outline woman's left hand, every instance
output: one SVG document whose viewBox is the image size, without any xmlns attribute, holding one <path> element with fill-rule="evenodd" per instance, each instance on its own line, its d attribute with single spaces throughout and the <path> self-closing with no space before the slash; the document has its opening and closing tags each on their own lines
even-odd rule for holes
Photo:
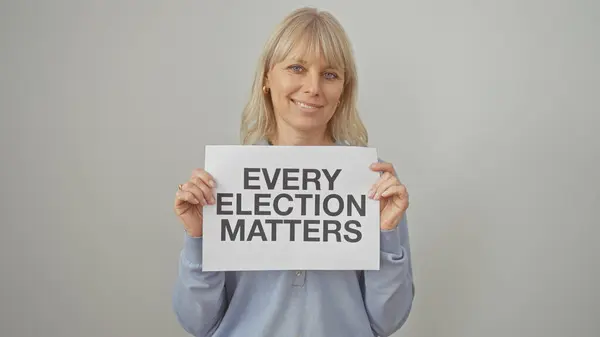
<svg viewBox="0 0 600 337">
<path fill-rule="evenodd" d="M 380 228 L 383 230 L 391 230 L 395 228 L 402 218 L 409 204 L 407 189 L 398 179 L 392 164 L 388 163 L 378 162 L 370 166 L 371 170 L 381 172 L 382 173 L 379 179 L 373 186 L 369 192 L 369 197 L 376 200 L 380 200 Z"/>
</svg>

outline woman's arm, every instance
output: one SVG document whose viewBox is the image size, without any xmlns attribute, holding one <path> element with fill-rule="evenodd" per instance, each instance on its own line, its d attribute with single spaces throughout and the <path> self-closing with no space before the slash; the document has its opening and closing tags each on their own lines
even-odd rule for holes
<svg viewBox="0 0 600 337">
<path fill-rule="evenodd" d="M 390 335 L 399 329 L 407 320 L 412 307 L 414 295 L 414 288 L 406 212 L 397 227 L 392 230 L 381 230 L 380 237 L 380 256 L 381 260 L 380 271 L 364 271 L 363 285 L 363 293 L 366 309 L 374 332 L 379 336 L 385 337 Z"/>
<path fill-rule="evenodd" d="M 227 306 L 224 282 L 225 276 L 224 272 L 202 272 L 202 238 L 191 237 L 186 234 L 184 241 L 184 247 L 179 258 L 179 271 L 173 294 L 173 308 L 179 323 L 187 332 L 196 337 L 204 337 L 211 336 L 219 325 L 221 321 Z"/>
</svg>

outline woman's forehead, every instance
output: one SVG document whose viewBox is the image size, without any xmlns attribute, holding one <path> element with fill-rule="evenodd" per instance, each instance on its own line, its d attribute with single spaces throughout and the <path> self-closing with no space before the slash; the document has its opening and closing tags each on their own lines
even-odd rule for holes
<svg viewBox="0 0 600 337">
<path fill-rule="evenodd" d="M 334 53 L 322 47 L 321 43 L 314 41 L 308 42 L 305 38 L 297 43 L 293 43 L 290 51 L 279 61 L 292 61 L 304 64 L 318 64 L 323 67 L 328 68 L 337 68 L 341 69 L 344 68 L 343 60 L 339 55 L 339 53 Z"/>
</svg>

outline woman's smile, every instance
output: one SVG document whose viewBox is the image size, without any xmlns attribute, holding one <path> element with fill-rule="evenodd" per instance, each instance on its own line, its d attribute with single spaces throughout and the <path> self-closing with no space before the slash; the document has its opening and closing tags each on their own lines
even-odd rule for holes
<svg viewBox="0 0 600 337">
<path fill-rule="evenodd" d="M 290 100 L 302 111 L 305 112 L 314 112 L 324 107 L 323 106 L 323 105 L 312 103 L 307 102 L 293 99 Z"/>
</svg>

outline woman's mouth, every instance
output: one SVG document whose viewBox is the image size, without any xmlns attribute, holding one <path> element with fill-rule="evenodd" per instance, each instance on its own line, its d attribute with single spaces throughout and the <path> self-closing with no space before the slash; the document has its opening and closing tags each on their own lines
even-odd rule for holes
<svg viewBox="0 0 600 337">
<path fill-rule="evenodd" d="M 323 105 L 316 104 L 312 103 L 305 102 L 292 99 L 290 100 L 296 105 L 303 110 L 308 111 L 313 111 L 323 107 Z"/>
</svg>

